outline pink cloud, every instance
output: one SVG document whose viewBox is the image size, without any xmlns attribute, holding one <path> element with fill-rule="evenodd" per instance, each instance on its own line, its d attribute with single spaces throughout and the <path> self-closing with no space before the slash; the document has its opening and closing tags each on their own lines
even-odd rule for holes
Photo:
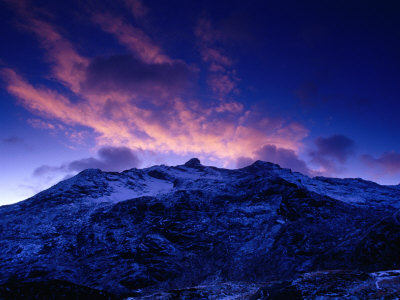
<svg viewBox="0 0 400 300">
<path fill-rule="evenodd" d="M 208 108 L 199 109 L 195 111 L 181 99 L 172 100 L 170 109 L 160 110 L 149 110 L 138 108 L 134 103 L 116 98 L 120 110 L 111 118 L 104 118 L 104 103 L 96 102 L 89 97 L 77 103 L 73 103 L 64 96 L 47 88 L 33 86 L 18 75 L 12 70 L 7 69 L 1 72 L 6 81 L 8 91 L 19 99 L 22 105 L 28 109 L 42 116 L 59 121 L 71 126 L 84 126 L 92 129 L 97 133 L 97 144 L 117 146 L 125 145 L 131 148 L 163 152 L 171 151 L 180 154 L 194 153 L 205 154 L 216 159 L 224 159 L 229 161 L 238 157 L 247 155 L 264 144 L 271 144 L 288 149 L 296 150 L 307 133 L 306 129 L 299 126 L 290 125 L 286 126 L 279 122 L 275 123 L 274 128 L 269 128 L 270 135 L 266 135 L 263 128 L 250 127 L 245 124 L 239 124 L 220 118 L 218 114 L 213 116 L 209 114 Z M 137 133 L 134 129 L 140 130 L 142 134 Z"/>
<path fill-rule="evenodd" d="M 222 102 L 224 103 L 220 103 L 220 104 L 216 109 L 217 112 L 228 112 L 235 113 L 240 112 L 243 110 L 243 106 L 241 103 L 237 102 Z"/>
<path fill-rule="evenodd" d="M 213 92 L 217 95 L 221 97 L 221 100 L 223 100 L 225 96 L 231 93 L 235 90 L 237 85 L 235 81 L 232 78 L 232 77 L 226 74 L 222 74 L 216 73 L 218 74 L 211 74 L 209 77 L 207 82 Z"/>
<path fill-rule="evenodd" d="M 69 87 L 75 92 L 79 91 L 79 84 L 83 78 L 83 74 L 88 63 L 87 59 L 79 55 L 73 48 L 71 44 L 60 36 L 49 24 L 36 20 L 32 20 L 31 29 L 38 36 L 42 46 L 46 49 L 49 56 L 47 58 L 53 65 L 53 72 L 54 76 Z"/>
<path fill-rule="evenodd" d="M 49 122 L 38 119 L 31 118 L 27 120 L 27 122 L 28 124 L 35 128 L 42 129 L 47 129 L 52 130 L 56 129 L 56 126 L 53 124 Z"/>
<path fill-rule="evenodd" d="M 55 27 L 24 11 L 26 24 L 38 39 L 46 53 L 46 57 L 53 67 L 52 74 L 57 81 L 71 89 L 75 101 L 70 100 L 70 95 L 46 87 L 32 84 L 12 69 L 4 68 L 0 70 L 8 92 L 16 97 L 22 106 L 50 122 L 54 121 L 73 128 L 85 128 L 89 131 L 93 131 L 98 148 L 105 145 L 116 147 L 124 146 L 133 149 L 139 149 L 164 153 L 207 155 L 209 159 L 222 160 L 225 165 L 235 162 L 238 157 L 256 158 L 255 150 L 265 145 L 272 145 L 280 149 L 287 149 L 296 153 L 301 146 L 301 141 L 309 133 L 302 125 L 265 117 L 257 123 L 253 111 L 243 111 L 243 104 L 225 97 L 237 91 L 237 78 L 230 59 L 210 44 L 218 39 L 219 35 L 211 30 L 211 24 L 205 21 L 199 35 L 204 43 L 205 63 L 221 67 L 210 71 L 209 86 L 221 101 L 206 103 L 178 92 L 172 87 L 184 85 L 182 80 L 192 71 L 184 62 L 172 59 L 141 30 L 129 24 L 121 18 L 106 14 L 95 14 L 93 19 L 103 30 L 112 34 L 131 51 L 133 55 L 91 59 L 80 56 L 71 43 L 58 32 Z M 64 129 L 72 140 L 81 140 L 85 135 L 73 130 Z"/>
</svg>

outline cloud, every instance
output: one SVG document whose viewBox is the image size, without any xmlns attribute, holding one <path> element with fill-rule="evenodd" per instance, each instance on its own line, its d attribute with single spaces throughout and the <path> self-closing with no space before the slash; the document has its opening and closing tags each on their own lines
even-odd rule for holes
<svg viewBox="0 0 400 300">
<path fill-rule="evenodd" d="M 97 146 L 125 147 L 163 153 L 207 155 L 210 160 L 224 161 L 225 166 L 233 164 L 238 157 L 246 157 L 262 145 L 273 145 L 278 148 L 297 151 L 309 132 L 303 125 L 280 118 L 262 116 L 254 110 L 245 110 L 242 103 L 229 99 L 229 94 L 235 94 L 235 85 L 230 85 L 231 80 L 235 81 L 235 70 L 229 66 L 231 62 L 222 50 L 212 44 L 220 38 L 219 33 L 206 25 L 199 38 L 203 46 L 210 49 L 206 64 L 218 66 L 216 70 L 210 72 L 211 85 L 216 87 L 215 93 L 227 95 L 216 102 L 198 95 L 181 93 L 193 72 L 185 62 L 171 58 L 146 34 L 142 30 L 131 25 L 122 18 L 102 13 L 94 13 L 94 19 L 101 29 L 115 36 L 117 40 L 129 50 L 131 54 L 91 58 L 80 55 L 73 45 L 60 32 L 58 28 L 40 18 L 25 7 L 21 13 L 28 25 L 37 24 L 33 29 L 26 29 L 35 34 L 41 44 L 52 67 L 51 72 L 52 79 L 70 90 L 54 87 L 53 80 L 47 87 L 43 79 L 41 85 L 33 84 L 14 69 L 6 68 L 0 69 L 0 75 L 5 82 L 7 91 L 18 99 L 18 103 L 34 114 L 39 116 L 43 122 L 31 122 L 37 125 L 49 124 L 80 139 L 78 130 L 84 130 L 91 134 Z M 42 27 L 49 36 L 39 31 Z M 222 52 L 210 52 L 211 48 Z"/>
<path fill-rule="evenodd" d="M 131 95 L 148 96 L 161 96 L 164 94 L 171 95 L 172 92 L 176 92 L 184 90 L 188 86 L 190 78 L 193 78 L 193 74 L 188 66 L 184 63 L 180 61 L 176 61 L 168 63 L 146 63 L 131 55 L 118 55 L 114 56 L 97 58 L 91 61 L 86 71 L 86 75 L 85 79 L 81 84 L 82 90 L 93 93 L 102 93 L 123 92 Z"/>
<path fill-rule="evenodd" d="M 237 113 L 242 111 L 243 110 L 243 106 L 242 104 L 238 102 L 233 101 L 231 102 L 223 102 L 217 107 L 215 108 L 216 112 L 228 112 Z"/>
<path fill-rule="evenodd" d="M 212 44 L 218 41 L 223 39 L 223 35 L 221 31 L 214 29 L 211 20 L 203 17 L 199 19 L 197 24 L 195 28 L 195 35 L 203 42 L 208 44 Z"/>
<path fill-rule="evenodd" d="M 299 159 L 297 155 L 294 151 L 289 149 L 279 148 L 273 145 L 266 145 L 259 149 L 256 153 L 256 157 L 261 160 L 268 161 L 279 164 L 282 167 L 287 168 L 291 168 L 292 170 L 306 174 L 311 173 L 306 164 L 303 160 Z"/>
<path fill-rule="evenodd" d="M 89 168 L 99 168 L 105 171 L 120 171 L 131 168 L 140 166 L 140 161 L 138 158 L 136 153 L 130 149 L 126 147 L 104 147 L 99 149 L 98 153 L 98 158 L 89 158 L 73 161 L 68 164 L 68 170 L 73 171 L 80 171 Z"/>
<path fill-rule="evenodd" d="M 284 168 L 289 168 L 297 172 L 300 172 L 304 174 L 311 175 L 312 171 L 308 168 L 306 162 L 298 158 L 298 156 L 294 151 L 289 149 L 279 148 L 273 145 L 265 145 L 254 153 L 254 159 L 246 157 L 239 157 L 237 160 L 237 167 L 243 167 L 248 165 L 255 160 L 261 160 L 270 162 L 278 164 Z"/>
<path fill-rule="evenodd" d="M 318 137 L 315 142 L 316 149 L 309 152 L 313 162 L 319 165 L 323 168 L 325 172 L 340 172 L 340 165 L 342 165 L 347 161 L 350 156 L 354 154 L 355 148 L 355 142 L 351 139 L 343 135 L 337 134 L 325 138 L 323 137 Z"/>
<path fill-rule="evenodd" d="M 226 96 L 230 94 L 236 90 L 236 84 L 235 82 L 229 74 L 215 73 L 210 74 L 208 79 L 207 82 L 214 94 L 218 95 L 219 99 L 221 100 L 225 100 Z"/>
<path fill-rule="evenodd" d="M 361 159 L 364 164 L 371 168 L 377 168 L 381 169 L 385 172 L 393 174 L 396 173 L 400 172 L 400 153 L 398 153 L 393 151 L 391 152 L 387 152 L 381 155 L 380 157 L 376 158 L 370 155 L 365 154 L 361 156 Z"/>
<path fill-rule="evenodd" d="M 104 171 L 114 171 L 119 172 L 128 169 L 140 166 L 141 162 L 138 157 L 136 152 L 126 147 L 103 147 L 98 150 L 97 155 L 99 157 L 91 157 L 78 160 L 63 164 L 60 166 L 52 166 L 44 165 L 35 169 L 33 173 L 34 176 L 42 176 L 47 174 L 56 172 L 67 173 L 74 173 L 91 168 L 98 168 Z"/>
<path fill-rule="evenodd" d="M 144 18 L 148 13 L 148 8 L 144 5 L 142 1 L 138 0 L 124 0 L 125 4 L 131 11 L 133 16 L 138 19 Z"/>
<path fill-rule="evenodd" d="M 12 5 L 23 21 L 19 23 L 19 27 L 29 32 L 32 32 L 37 38 L 42 48 L 46 50 L 46 55 L 45 59 L 51 64 L 52 70 L 52 76 L 70 89 L 75 92 L 79 92 L 79 84 L 84 75 L 84 71 L 88 63 L 88 59 L 78 54 L 71 43 L 67 40 L 58 32 L 57 28 L 44 20 L 42 16 L 52 16 L 49 12 L 29 6 L 27 1 L 8 1 L 9 4 Z"/>
<path fill-rule="evenodd" d="M 29 118 L 28 120 L 27 118 L 27 123 L 33 127 L 39 129 L 47 129 L 52 130 L 56 129 L 56 126 L 53 124 L 49 122 L 44 121 L 39 119 L 33 118 Z"/>
<path fill-rule="evenodd" d="M 97 145 L 127 146 L 131 148 L 138 148 L 166 153 L 171 151 L 177 154 L 185 154 L 189 153 L 206 154 L 213 159 L 222 159 L 227 162 L 245 154 L 251 149 L 257 149 L 260 144 L 273 144 L 279 147 L 290 149 L 297 149 L 304 137 L 308 134 L 308 130 L 299 124 L 264 118 L 264 122 L 255 123 L 254 112 L 249 111 L 241 116 L 231 112 L 218 112 L 216 107 L 205 106 L 201 102 L 176 98 L 171 99 L 165 104 L 161 102 L 158 106 L 141 107 L 130 101 L 128 96 L 118 93 L 92 96 L 87 94 L 78 101 L 72 101 L 65 95 L 45 87 L 35 87 L 11 69 L 3 69 L 1 73 L 7 84 L 8 92 L 17 97 L 22 105 L 34 113 L 46 118 L 55 120 L 69 126 L 83 126 L 95 130 Z M 109 117 L 105 117 L 105 112 L 109 113 Z"/>
<path fill-rule="evenodd" d="M 209 73 L 207 81 L 208 84 L 215 97 L 221 101 L 226 101 L 228 97 L 234 94 L 238 94 L 239 90 L 237 86 L 239 81 L 236 71 L 233 67 L 234 63 L 232 59 L 228 57 L 224 50 L 218 44 L 224 40 L 224 35 L 221 31 L 214 28 L 210 20 L 206 18 L 200 18 L 195 29 L 195 34 L 198 39 L 202 60 L 209 65 L 208 69 Z"/>
<path fill-rule="evenodd" d="M 354 153 L 355 144 L 353 140 L 343 135 L 333 135 L 327 138 L 319 137 L 314 141 L 318 149 L 314 153 L 319 156 L 331 157 L 336 159 L 340 162 L 344 163 L 350 155 Z"/>
<path fill-rule="evenodd" d="M 160 47 L 153 42 L 151 38 L 140 29 L 130 25 L 127 21 L 120 17 L 118 17 L 108 13 L 95 13 L 93 16 L 93 21 L 101 27 L 104 31 L 113 35 L 120 43 L 128 48 L 131 52 L 133 54 L 146 63 L 168 63 L 173 60 L 166 55 L 165 55 Z"/>
<path fill-rule="evenodd" d="M 202 56 L 202 59 L 206 62 L 211 63 L 215 63 L 215 65 L 219 65 L 223 68 L 221 69 L 219 70 L 224 70 L 223 67 L 226 66 L 226 67 L 230 67 L 233 65 L 233 61 L 228 57 L 225 55 L 223 55 L 221 50 L 219 50 L 211 48 L 203 48 L 201 52 Z"/>
</svg>

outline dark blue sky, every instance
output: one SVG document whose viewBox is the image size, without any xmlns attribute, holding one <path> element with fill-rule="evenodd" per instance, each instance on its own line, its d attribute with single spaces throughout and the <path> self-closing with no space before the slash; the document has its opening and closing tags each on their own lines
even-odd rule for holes
<svg viewBox="0 0 400 300">
<path fill-rule="evenodd" d="M 240 167 L 257 159 L 268 160 L 307 174 L 343 177 L 361 177 L 387 184 L 400 183 L 400 141 L 398 137 L 400 100 L 400 5 L 393 1 L 151 1 L 130 0 L 108 1 L 23 1 L 0 1 L 0 64 L 1 80 L 0 99 L 1 181 L 6 203 L 22 199 L 85 167 L 97 167 L 116 171 L 132 167 L 142 167 L 160 163 L 177 164 L 192 156 L 199 156 L 204 163 L 233 168 Z"/>
</svg>

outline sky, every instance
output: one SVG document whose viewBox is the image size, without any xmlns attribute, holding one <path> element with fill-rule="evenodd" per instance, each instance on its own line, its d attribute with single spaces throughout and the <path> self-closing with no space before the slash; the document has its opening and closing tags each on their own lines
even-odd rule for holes
<svg viewBox="0 0 400 300">
<path fill-rule="evenodd" d="M 392 185 L 400 183 L 400 5 L 394 1 L 242 1 L 224 0 L 202 1 L 152 0 L 58 1 L 0 0 L 0 205 L 23 200 L 50 186 L 87 168 L 99 168 L 105 171 L 121 171 L 126 169 L 148 167 L 156 164 L 177 165 L 197 156 L 203 164 L 229 168 L 240 168 L 259 160 L 270 161 L 310 176 L 357 177 Z"/>
</svg>

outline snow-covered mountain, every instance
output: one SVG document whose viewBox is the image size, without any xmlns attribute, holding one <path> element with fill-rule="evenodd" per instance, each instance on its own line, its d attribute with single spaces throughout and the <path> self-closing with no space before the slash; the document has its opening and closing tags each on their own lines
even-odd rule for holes
<svg viewBox="0 0 400 300">
<path fill-rule="evenodd" d="M 192 159 L 181 166 L 156 166 L 145 169 L 132 169 L 120 173 L 104 172 L 98 169 L 86 170 L 22 202 L 0 207 L 0 298 L 40 293 L 53 290 L 78 297 L 113 298 L 136 297 L 146 299 L 165 299 L 176 298 L 205 299 L 236 298 L 273 299 L 269 295 L 290 292 L 293 286 L 299 287 L 296 295 L 306 295 L 305 281 L 310 286 L 309 278 L 324 278 L 330 273 L 342 280 L 345 273 L 350 284 L 362 274 L 365 282 L 370 282 L 385 270 L 400 269 L 400 217 L 398 213 L 400 205 L 400 186 L 384 186 L 360 179 L 311 178 L 267 162 L 258 161 L 246 168 L 231 170 L 201 165 L 199 159 Z M 385 295 L 398 294 L 395 283 Z M 379 285 L 373 285 L 374 291 L 384 292 Z M 272 280 L 282 282 L 282 286 L 271 285 Z M 333 272 L 328 270 L 352 270 Z"/>
</svg>

